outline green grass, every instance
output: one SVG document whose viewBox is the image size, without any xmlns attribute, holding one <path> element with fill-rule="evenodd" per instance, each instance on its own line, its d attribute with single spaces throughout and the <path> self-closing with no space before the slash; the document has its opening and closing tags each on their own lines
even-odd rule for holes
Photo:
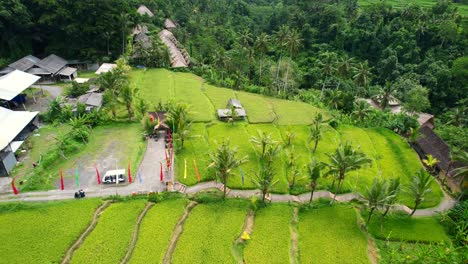
<svg viewBox="0 0 468 264">
<path fill-rule="evenodd" d="M 201 181 L 205 181 L 214 179 L 214 173 L 207 168 L 210 162 L 209 155 L 211 150 L 206 140 L 207 132 L 204 123 L 193 123 L 190 137 L 184 144 L 184 148 L 176 153 L 175 158 L 176 171 L 178 174 L 178 180 L 187 185 L 194 185 L 198 182 L 195 170 L 194 161 L 195 160 L 200 175 Z M 187 161 L 187 178 L 183 178 L 184 174 L 185 160 Z"/>
<path fill-rule="evenodd" d="M 221 88 L 213 86 L 208 84 L 204 84 L 203 87 L 204 87 L 204 91 L 203 91 L 209 99 L 215 110 L 216 109 L 222 109 L 226 108 L 229 99 L 233 98 L 237 98 L 233 90 L 225 88 Z"/>
<path fill-rule="evenodd" d="M 244 258 L 246 263 L 266 263 L 271 264 L 278 263 L 290 263 L 289 253 L 291 236 L 290 231 L 290 222 L 292 218 L 292 207 L 285 204 L 274 204 L 256 212 L 253 231 L 247 245 L 244 250 Z"/>
<path fill-rule="evenodd" d="M 375 237 L 381 239 L 385 239 L 403 241 L 443 242 L 449 242 L 450 240 L 443 228 L 434 217 L 410 217 L 405 215 L 401 215 L 390 215 L 382 219 L 378 217 L 374 216 L 371 221 L 368 227 L 369 232 Z"/>
<path fill-rule="evenodd" d="M 103 212 L 96 227 L 74 254 L 70 263 L 119 263 L 126 253 L 128 248 L 138 215 L 142 210 L 145 205 L 145 200 L 136 200 L 113 204 Z"/>
<path fill-rule="evenodd" d="M 157 204 L 148 211 L 143 220 L 140 227 L 137 243 L 129 263 L 135 264 L 140 263 L 144 264 L 151 263 L 161 263 L 163 259 L 174 229 L 180 217 L 183 213 L 187 202 L 185 199 L 176 199 L 162 202 Z"/>
<path fill-rule="evenodd" d="M 322 109 L 317 108 L 309 104 L 301 102 L 297 102 L 279 99 L 273 98 L 269 98 L 269 101 L 273 106 L 274 111 L 277 117 L 275 123 L 282 125 L 286 125 L 311 124 L 315 115 L 319 113 L 323 113 L 327 119 L 328 113 Z"/>
<path fill-rule="evenodd" d="M 250 123 L 270 123 L 276 120 L 276 115 L 274 112 L 273 106 L 270 102 L 270 98 L 260 95 L 243 92 L 237 92 L 237 97 L 241 102 L 245 109 L 247 113 L 248 119 Z"/>
<path fill-rule="evenodd" d="M 367 255 L 367 242 L 365 237 L 358 227 L 356 216 L 354 209 L 347 205 L 336 205 L 331 207 L 326 207 L 318 209 L 311 209 L 306 211 L 300 212 L 298 228 L 299 236 L 299 241 L 300 263 L 369 263 Z"/>
<path fill-rule="evenodd" d="M 68 249 L 90 223 L 93 214 L 95 210 L 101 202 L 99 199 L 85 199 L 87 200 L 38 203 L 24 203 L 4 204 L 0 205 L 0 223 L 2 227 L 0 230 L 0 236 L 3 240 L 0 246 L 0 263 L 59 263 Z"/>
<path fill-rule="evenodd" d="M 115 124 L 99 126 L 92 130 L 89 142 L 73 154 L 67 155 L 67 159 L 60 159 L 52 163 L 48 169 L 43 171 L 41 177 L 47 179 L 47 186 L 39 186 L 42 188 L 53 188 L 53 184 L 59 177 L 60 168 L 63 168 L 64 176 L 65 179 L 74 179 L 75 175 L 75 170 L 77 166 L 80 168 L 80 173 L 87 172 L 86 168 L 92 168 L 96 165 L 100 168 L 114 169 L 116 165 L 120 168 L 127 168 L 128 161 L 130 161 L 132 171 L 136 172 L 144 153 L 146 144 L 142 139 L 142 131 L 140 123 L 117 123 Z M 47 131 L 41 132 L 42 142 L 36 145 L 44 146 L 54 144 L 54 140 L 51 140 L 52 143 L 43 143 L 51 138 L 59 130 L 64 131 L 60 128 L 51 128 Z M 42 148 L 36 151 L 33 147 L 33 154 L 37 156 L 39 154 L 45 154 Z M 32 167 L 27 164 L 25 173 L 35 173 Z M 34 176 L 36 178 L 37 172 Z"/>
<path fill-rule="evenodd" d="M 233 243 L 241 233 L 244 220 L 248 210 L 248 202 L 240 200 L 227 200 L 223 202 L 207 204 L 201 204 L 194 208 L 185 223 L 183 232 L 179 240 L 172 259 L 172 263 L 237 263 L 233 255 Z"/>
<path fill-rule="evenodd" d="M 81 78 L 96 78 L 100 76 L 96 74 L 95 75 L 95 71 L 85 71 L 79 70 L 78 73 L 78 77 Z"/>
</svg>

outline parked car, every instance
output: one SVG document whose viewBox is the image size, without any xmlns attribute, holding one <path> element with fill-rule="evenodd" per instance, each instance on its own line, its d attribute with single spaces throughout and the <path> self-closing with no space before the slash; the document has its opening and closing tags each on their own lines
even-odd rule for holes
<svg viewBox="0 0 468 264">
<path fill-rule="evenodd" d="M 116 184 L 125 182 L 125 169 L 119 169 L 117 170 L 113 170 L 107 171 L 103 178 L 102 182 L 105 184 Z"/>
</svg>

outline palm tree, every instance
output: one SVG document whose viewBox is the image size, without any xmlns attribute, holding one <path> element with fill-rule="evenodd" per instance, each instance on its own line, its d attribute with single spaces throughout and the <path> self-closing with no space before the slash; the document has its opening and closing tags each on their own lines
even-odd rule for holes
<svg viewBox="0 0 468 264">
<path fill-rule="evenodd" d="M 269 49 L 270 40 L 270 36 L 269 35 L 265 33 L 261 33 L 256 39 L 254 43 L 254 47 L 256 51 L 260 54 L 260 64 L 259 81 L 262 78 L 263 58 L 268 51 Z"/>
<path fill-rule="evenodd" d="M 354 148 L 348 143 L 340 144 L 333 154 L 327 154 L 330 161 L 322 164 L 328 168 L 327 175 L 336 175 L 338 180 L 338 185 L 332 202 L 336 201 L 336 196 L 340 191 L 342 183 L 344 180 L 347 173 L 353 171 L 357 170 L 368 164 L 372 162 L 366 155 L 366 154 Z"/>
<path fill-rule="evenodd" d="M 296 137 L 296 135 L 292 130 L 289 126 L 285 133 L 285 135 L 283 139 L 283 143 L 286 148 L 292 144 L 292 140 Z"/>
<path fill-rule="evenodd" d="M 185 124 L 188 120 L 189 118 L 188 117 L 190 113 L 190 105 L 180 102 L 175 104 L 170 104 L 167 110 L 166 117 L 166 123 L 171 127 L 173 131 L 171 132 L 177 133 L 179 129 L 180 126 Z"/>
<path fill-rule="evenodd" d="M 289 27 L 285 25 L 281 25 L 279 30 L 276 32 L 275 33 L 275 42 L 278 50 L 280 54 L 278 61 L 278 66 L 276 74 L 276 82 L 278 82 L 280 69 L 280 63 L 282 59 L 282 51 L 285 46 L 286 46 L 287 40 L 289 33 Z"/>
<path fill-rule="evenodd" d="M 433 177 L 423 169 L 421 169 L 413 178 L 411 183 L 409 186 L 408 191 L 415 199 L 415 204 L 413 210 L 410 215 L 411 217 L 415 212 L 416 210 L 424 199 L 426 195 L 432 191 L 430 187 L 431 184 L 433 180 Z"/>
<path fill-rule="evenodd" d="M 367 102 L 363 100 L 356 100 L 354 103 L 354 108 L 353 115 L 361 122 L 368 117 L 372 110 Z"/>
<path fill-rule="evenodd" d="M 391 206 L 395 204 L 397 200 L 398 195 L 400 191 L 400 179 L 398 178 L 394 178 L 396 179 L 390 179 L 388 182 L 387 195 L 387 199 L 385 203 L 385 207 L 386 207 L 384 214 L 383 215 L 384 218 L 386 216 Z"/>
<path fill-rule="evenodd" d="M 288 49 L 290 57 L 287 68 L 286 73 L 286 81 L 284 89 L 285 93 L 288 88 L 288 78 L 290 66 L 291 61 L 293 56 L 299 49 L 301 45 L 302 40 L 299 33 L 295 28 L 294 30 L 290 30 L 287 35 L 286 42 L 286 46 Z"/>
<path fill-rule="evenodd" d="M 311 159 L 313 160 L 307 165 L 307 171 L 310 182 L 311 190 L 311 194 L 309 202 L 309 204 L 311 203 L 313 199 L 313 195 L 315 191 L 317 186 L 317 182 L 320 177 L 321 173 L 320 171 L 322 167 L 322 164 L 318 163 L 315 159 Z"/>
<path fill-rule="evenodd" d="M 231 57 L 226 53 L 224 49 L 220 49 L 222 50 L 218 50 L 214 53 L 213 60 L 213 64 L 217 67 L 221 69 L 221 78 L 224 82 L 224 71 L 227 71 L 229 68 L 231 60 Z"/>
<path fill-rule="evenodd" d="M 395 88 L 390 84 L 388 83 L 382 87 L 380 91 L 379 98 L 380 107 L 383 109 L 387 108 L 389 106 L 395 92 Z"/>
<path fill-rule="evenodd" d="M 233 174 L 233 170 L 239 167 L 243 163 L 247 162 L 247 156 L 240 158 L 237 157 L 237 148 L 231 148 L 229 140 L 217 146 L 217 148 L 214 152 L 210 154 L 211 163 L 209 164 L 208 168 L 212 168 L 215 170 L 216 174 L 220 179 L 224 186 L 223 195 L 223 199 L 226 195 L 226 188 L 228 177 Z"/>
<path fill-rule="evenodd" d="M 177 127 L 177 131 L 174 135 L 175 139 L 180 141 L 180 148 L 182 148 L 184 147 L 184 143 L 185 141 L 188 137 L 189 136 L 192 123 L 188 121 L 185 119 L 181 119 L 178 124 Z"/>
<path fill-rule="evenodd" d="M 363 62 L 365 63 L 359 63 L 356 68 L 355 73 L 355 74 L 353 77 L 356 84 L 365 88 L 367 88 L 370 82 L 371 69 L 368 64 L 368 61 Z"/>
<path fill-rule="evenodd" d="M 271 163 L 267 163 L 262 165 L 259 173 L 252 180 L 256 188 L 260 189 L 262 198 L 262 202 L 265 202 L 266 195 L 270 192 L 273 187 L 278 183 L 278 179 L 274 179 L 275 173 L 274 175 L 274 170 Z"/>
<path fill-rule="evenodd" d="M 324 120 L 323 117 L 322 113 L 318 113 L 315 117 L 310 128 L 310 129 L 309 141 L 314 141 L 313 155 L 314 154 L 315 154 L 318 144 L 322 137 L 322 134 L 323 126 L 327 121 Z"/>
<path fill-rule="evenodd" d="M 380 180 L 376 178 L 374 178 L 371 188 L 367 187 L 365 192 L 363 196 L 367 203 L 367 206 L 370 210 L 366 223 L 366 225 L 368 225 L 371 219 L 373 213 L 377 208 L 382 206 L 386 204 L 386 202 L 390 197 L 386 195 L 388 194 L 387 189 L 387 182 L 384 180 Z"/>
<path fill-rule="evenodd" d="M 348 78 L 354 68 L 354 59 L 349 57 L 349 56 L 346 55 L 342 57 L 339 60 L 337 67 L 337 71 L 340 76 L 344 78 Z"/>
<path fill-rule="evenodd" d="M 286 150 L 285 153 L 285 162 L 286 168 L 285 173 L 286 171 L 286 176 L 288 179 L 288 175 L 291 170 L 295 167 L 297 159 L 296 154 L 296 153 L 294 150 L 294 145 L 290 150 Z M 296 176 L 293 171 L 292 177 L 289 187 L 292 189 L 295 184 Z"/>
<path fill-rule="evenodd" d="M 132 120 L 133 116 L 133 100 L 135 93 L 136 95 L 136 90 L 131 88 L 129 85 L 126 85 L 121 88 L 119 96 L 123 104 L 125 104 L 128 114 L 128 119 L 131 120 Z"/>
<path fill-rule="evenodd" d="M 244 47 L 245 48 L 249 47 L 251 42 L 253 41 L 252 36 L 248 29 L 244 29 L 243 31 L 239 33 L 238 41 L 239 39 L 239 41 Z"/>
<path fill-rule="evenodd" d="M 320 98 L 323 98 L 323 95 L 326 83 L 327 83 L 327 79 L 332 76 L 337 72 L 336 63 L 336 53 L 332 52 L 325 52 L 321 54 L 320 53 L 320 57 L 318 61 L 318 65 L 321 69 L 321 72 L 324 77 L 322 84 L 321 94 Z"/>
<path fill-rule="evenodd" d="M 269 146 L 276 143 L 277 142 L 273 140 L 272 137 L 271 133 L 268 133 L 257 130 L 257 137 L 253 136 L 250 139 L 251 143 L 252 143 L 255 145 L 260 148 L 262 158 L 265 154 L 265 152 Z"/>
<path fill-rule="evenodd" d="M 343 105 L 343 103 L 342 99 L 343 93 L 342 91 L 337 89 L 331 90 L 327 89 L 326 91 L 327 97 L 326 99 L 328 106 L 334 109 L 338 109 L 339 107 Z"/>
</svg>

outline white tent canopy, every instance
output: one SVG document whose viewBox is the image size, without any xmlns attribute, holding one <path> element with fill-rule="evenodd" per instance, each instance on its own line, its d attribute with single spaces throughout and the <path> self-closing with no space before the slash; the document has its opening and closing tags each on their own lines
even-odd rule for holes
<svg viewBox="0 0 468 264">
<path fill-rule="evenodd" d="M 9 101 L 16 97 L 19 94 L 28 88 L 40 79 L 40 77 L 27 73 L 17 70 L 16 70 L 4 76 L 0 77 L 0 99 L 4 100 Z"/>
<path fill-rule="evenodd" d="M 13 111 L 6 108 L 0 107 L 0 150 L 2 150 L 9 145 L 22 130 L 32 121 L 39 112 L 17 111 Z"/>
</svg>

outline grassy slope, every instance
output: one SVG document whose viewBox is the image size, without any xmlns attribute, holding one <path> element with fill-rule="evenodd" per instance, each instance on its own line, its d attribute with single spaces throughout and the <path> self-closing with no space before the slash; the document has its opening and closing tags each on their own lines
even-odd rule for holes
<svg viewBox="0 0 468 264">
<path fill-rule="evenodd" d="M 299 233 L 299 245 L 300 259 L 301 263 L 369 263 L 367 255 L 367 242 L 363 233 L 359 230 L 354 209 L 347 205 L 334 205 L 336 206 L 309 210 L 300 213 L 298 229 Z"/>
<path fill-rule="evenodd" d="M 450 240 L 443 228 L 434 217 L 425 217 L 419 218 L 397 215 L 391 215 L 383 219 L 378 217 L 374 217 L 368 227 L 369 232 L 375 237 L 381 239 L 405 241 L 441 242 L 442 241 L 449 242 Z"/>
<path fill-rule="evenodd" d="M 155 206 L 148 211 L 140 227 L 137 243 L 129 263 L 135 264 L 140 263 L 144 264 L 151 263 L 161 263 L 172 235 L 173 230 L 184 210 L 187 200 L 183 199 L 175 199 L 156 204 Z"/>
<path fill-rule="evenodd" d="M 423 7 L 431 7 L 437 3 L 437 1 L 435 0 L 387 0 L 386 2 L 397 8 L 401 8 L 410 4 L 417 4 Z M 468 5 L 464 4 L 460 4 L 454 3 L 454 4 L 458 9 L 459 13 L 463 16 L 468 17 Z M 358 2 L 360 6 L 365 7 L 370 5 L 373 4 L 381 2 L 382 1 L 376 0 L 359 0 Z"/>
<path fill-rule="evenodd" d="M 289 227 L 292 216 L 292 207 L 285 204 L 274 204 L 256 212 L 254 227 L 250 240 L 244 250 L 244 258 L 247 263 L 266 263 L 271 264 L 278 263 L 289 263 L 290 261 L 289 253 L 291 236 Z"/>
<path fill-rule="evenodd" d="M 243 224 L 248 208 L 248 202 L 239 200 L 225 200 L 227 201 L 216 203 L 199 205 L 193 209 L 184 226 L 184 231 L 179 239 L 177 246 L 172 259 L 172 263 L 236 263 L 232 253 L 233 248 L 233 243 L 241 232 Z"/>
<path fill-rule="evenodd" d="M 0 246 L 0 263 L 59 263 L 67 250 L 89 224 L 95 210 L 101 202 L 99 199 L 85 199 L 87 200 L 40 203 L 14 204 L 4 204 L 0 205 L 0 226 L 0 236 L 3 240 Z M 3 209 L 8 207 L 13 208 L 23 208 L 10 211 Z"/>
<path fill-rule="evenodd" d="M 70 263 L 119 263 L 126 253 L 137 218 L 147 201 L 141 200 L 131 201 L 113 204 L 103 212 L 96 227 L 74 254 Z"/>
</svg>

